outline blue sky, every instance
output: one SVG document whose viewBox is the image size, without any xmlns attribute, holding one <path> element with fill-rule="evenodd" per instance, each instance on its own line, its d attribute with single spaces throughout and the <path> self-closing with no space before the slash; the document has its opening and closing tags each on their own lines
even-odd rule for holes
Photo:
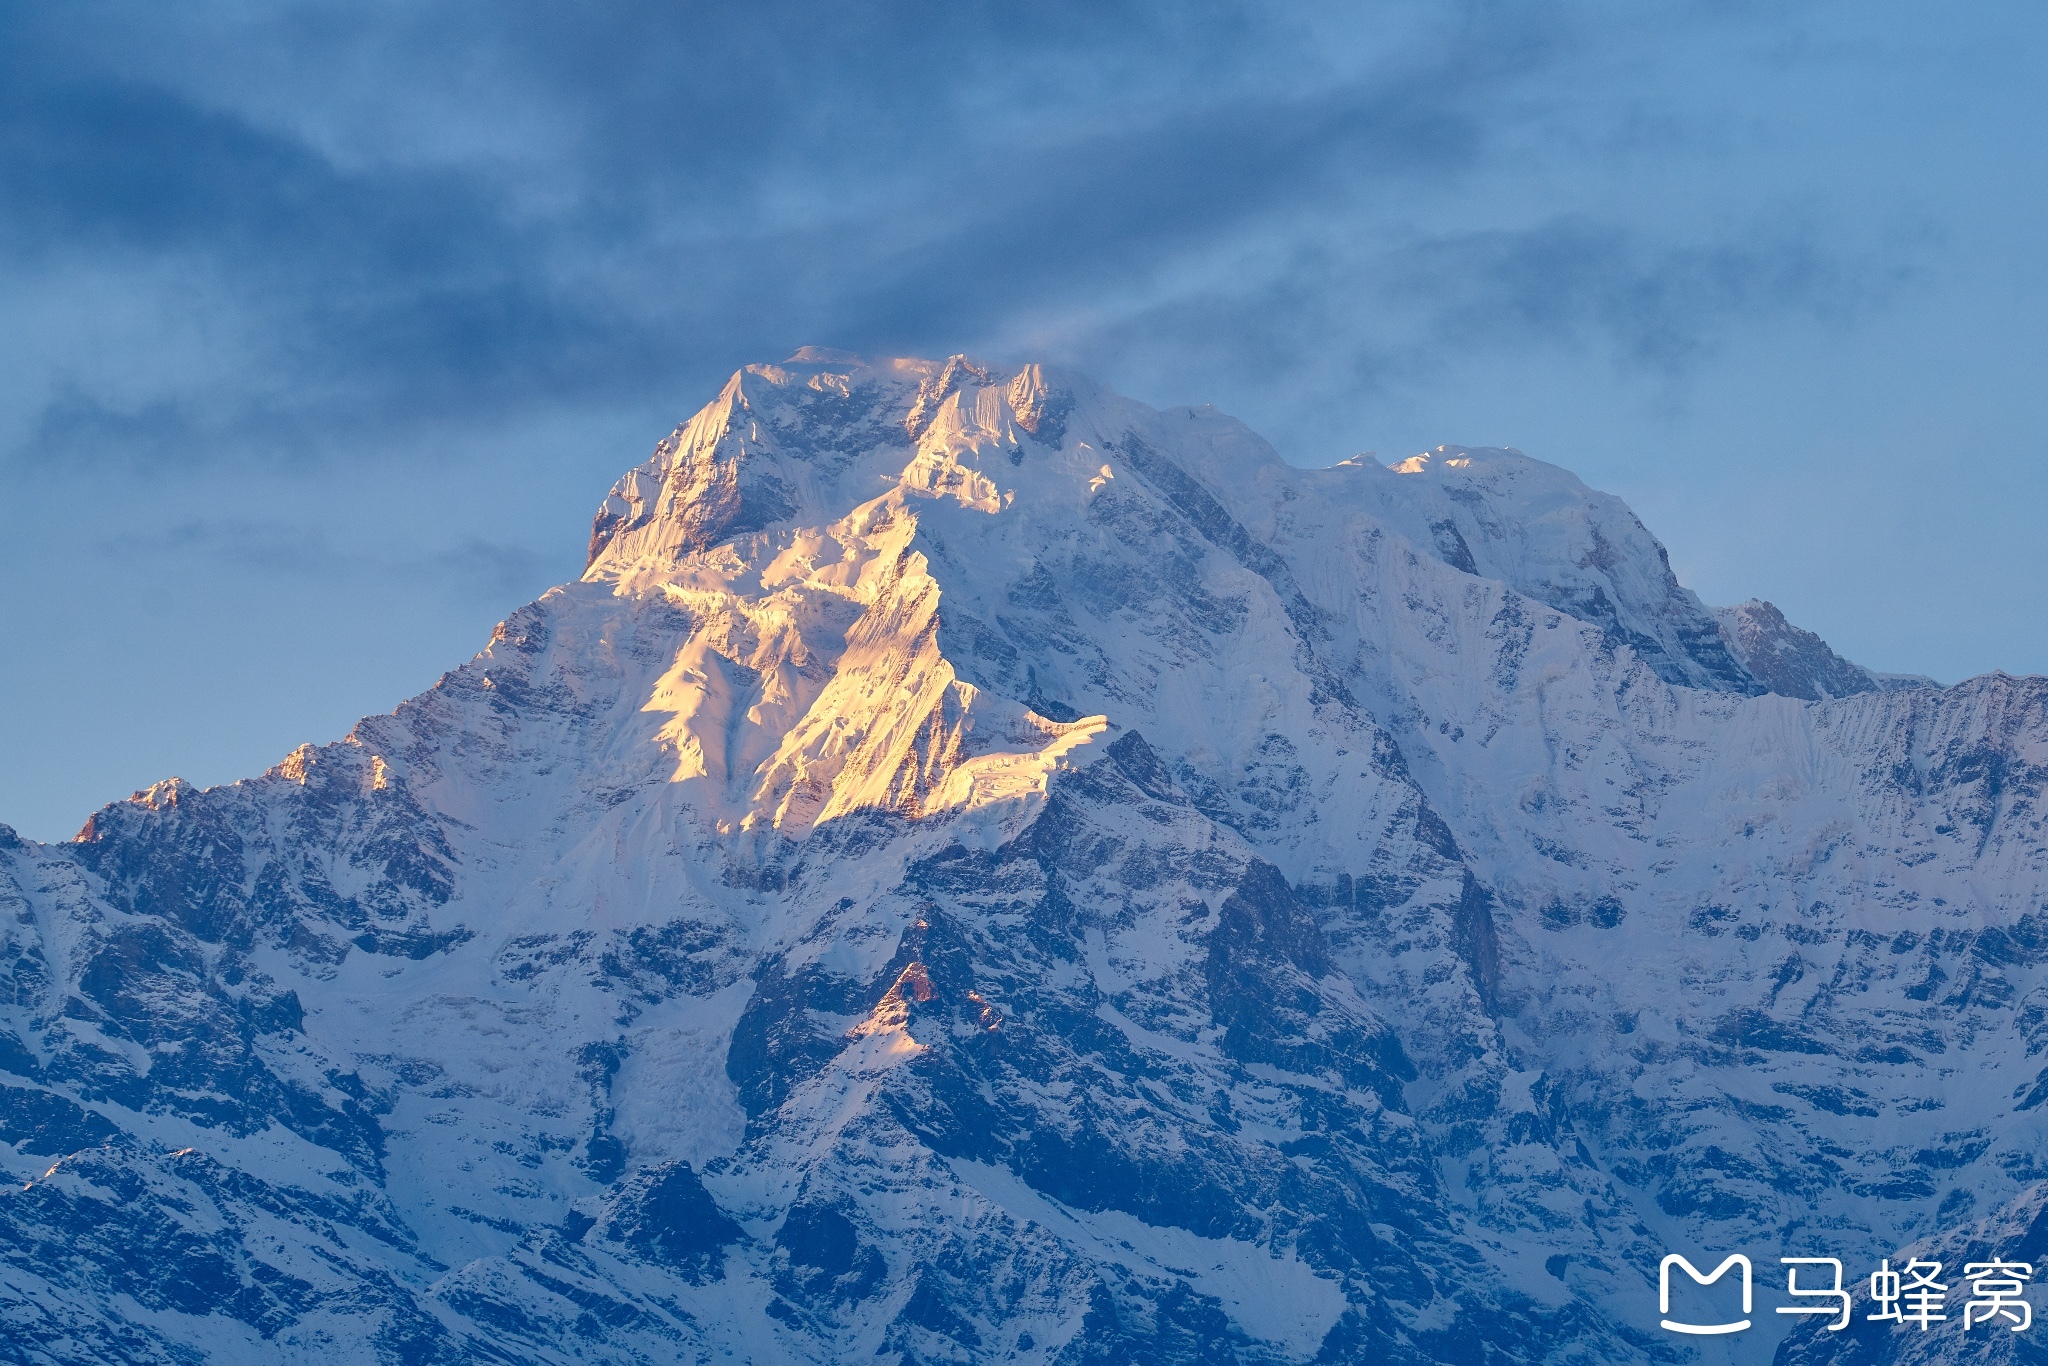
<svg viewBox="0 0 2048 1366">
<path fill-rule="evenodd" d="M 227 782 L 420 690 L 479 647 L 503 614 L 580 569 L 589 516 L 608 484 L 740 365 L 814 343 L 867 351 L 1055 359 L 1157 404 L 1214 401 L 1309 465 L 1372 450 L 1390 460 L 1441 442 L 1514 445 L 1630 500 L 1708 602 L 1767 597 L 1861 663 L 1939 676 L 2048 671 L 2048 384 L 2045 379 L 2048 10 L 2021 4 L 743 4 L 279 3 L 0 5 L 0 819 L 37 838 L 67 837 L 95 807 L 165 775 Z"/>
</svg>

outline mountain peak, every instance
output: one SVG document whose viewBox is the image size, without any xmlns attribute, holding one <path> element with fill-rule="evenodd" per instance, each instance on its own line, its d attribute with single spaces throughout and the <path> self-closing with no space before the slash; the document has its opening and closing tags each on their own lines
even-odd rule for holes
<svg viewBox="0 0 2048 1366">
<path fill-rule="evenodd" d="M 1023 449 L 1055 454 L 1068 444 L 1070 420 L 1084 408 L 1096 418 L 1081 438 L 1097 450 L 1149 411 L 1079 378 L 1036 363 L 1004 368 L 961 353 L 939 361 L 908 357 L 873 359 L 827 348 L 805 347 L 781 364 L 751 364 L 734 373 L 716 398 L 659 443 L 652 457 L 617 481 L 593 520 L 586 574 L 611 574 L 632 563 L 666 562 L 793 519 L 835 521 L 891 484 L 937 479 L 974 483 L 961 469 L 993 454 L 1021 466 Z"/>
<path fill-rule="evenodd" d="M 806 346 L 782 364 L 749 365 L 734 374 L 717 396 L 615 485 L 594 518 L 586 577 L 602 578 L 679 563 L 681 558 L 779 525 L 833 522 L 892 486 L 967 497 L 1007 509 L 1018 495 L 1065 504 L 1079 482 L 1092 494 L 1116 475 L 1118 443 L 1138 442 L 1124 457 L 1144 461 L 1151 450 L 1175 450 L 1172 465 L 1228 499 L 1303 479 L 1254 433 L 1209 407 L 1155 411 L 1085 379 L 1035 363 L 1004 367 L 961 352 L 943 359 L 867 358 L 828 348 Z M 1764 690 L 1729 648 L 1713 615 L 1673 576 L 1665 550 L 1620 499 L 1589 489 L 1571 473 L 1513 449 L 1443 445 L 1385 468 L 1362 456 L 1336 467 L 1397 476 L 1344 484 L 1345 496 L 1454 568 L 1493 579 L 1599 627 L 1616 646 L 1628 646 L 1668 683 L 1748 693 Z"/>
<path fill-rule="evenodd" d="M 1528 459 L 1522 452 L 1512 447 L 1496 448 L 1470 448 L 1453 445 L 1439 445 L 1430 451 L 1421 453 L 1388 466 L 1394 473 L 1406 475 L 1422 474 L 1450 470 L 1466 470 L 1472 467 L 1476 458 L 1482 464 L 1488 463 L 1490 458 L 1501 456 L 1522 460 Z"/>
<path fill-rule="evenodd" d="M 1722 637 L 1730 649 L 1755 678 L 1773 693 L 1814 701 L 1848 696 L 1876 690 L 1882 685 L 1873 673 L 1837 655 L 1820 636 L 1791 624 L 1773 603 L 1754 598 L 1734 606 L 1715 610 Z"/>
<path fill-rule="evenodd" d="M 1464 573 L 1505 581 L 1532 598 L 1597 626 L 1614 645 L 1631 647 L 1661 678 L 1673 684 L 1750 694 L 1762 689 L 1729 651 L 1710 612 L 1673 574 L 1664 548 L 1621 499 L 1589 488 L 1571 472 L 1511 449 L 1442 445 L 1384 468 L 1392 478 L 1371 478 L 1384 517 L 1417 544 Z M 1381 467 L 1357 458 L 1342 465 L 1376 475 Z"/>
</svg>

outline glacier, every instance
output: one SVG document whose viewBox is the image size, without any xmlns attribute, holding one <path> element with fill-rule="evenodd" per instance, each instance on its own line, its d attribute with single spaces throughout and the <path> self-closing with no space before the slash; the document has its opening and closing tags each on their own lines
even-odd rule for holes
<svg viewBox="0 0 2048 1366">
<path fill-rule="evenodd" d="M 1839 1335 L 1768 1307 L 1779 1256 L 1840 1256 L 1856 1279 L 1884 1258 L 2048 1260 L 2047 680 L 1994 674 L 1947 687 L 1855 666 L 1765 602 L 1715 611 L 1678 583 L 1662 546 L 1622 502 L 1515 450 L 1444 447 L 1401 463 L 1299 468 L 1213 407 L 1154 410 L 1058 368 L 804 352 L 744 370 L 612 488 L 594 519 L 586 573 L 507 617 L 481 653 L 423 694 L 249 780 L 202 791 L 174 778 L 98 811 L 71 843 L 0 842 L 0 1360 L 25 1363 L 942 1362 L 1132 1363 L 1920 1362 L 2042 1359 L 2031 1333 L 1898 1332 L 1863 1320 Z M 1741 1336 L 1684 1339 L 1659 1328 L 1659 1259 L 1752 1256 L 1763 1306 Z"/>
</svg>

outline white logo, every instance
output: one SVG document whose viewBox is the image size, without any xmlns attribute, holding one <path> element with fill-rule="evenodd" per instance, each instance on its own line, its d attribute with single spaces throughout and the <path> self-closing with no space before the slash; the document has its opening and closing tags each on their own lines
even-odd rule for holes
<svg viewBox="0 0 2048 1366">
<path fill-rule="evenodd" d="M 1671 1269 L 1676 1264 L 1697 1284 L 1704 1286 L 1717 1281 L 1731 1268 L 1739 1265 L 1741 1272 L 1742 1311 L 1746 1316 L 1752 1311 L 1752 1267 L 1748 1258 L 1740 1254 L 1729 1255 L 1711 1274 L 1703 1274 L 1683 1256 L 1672 1254 L 1665 1257 L 1660 1265 L 1660 1314 L 1670 1314 L 1670 1291 Z M 1746 1330 L 1752 1325 L 1747 1317 L 1732 1323 L 1701 1325 L 1676 1322 L 1667 1317 L 1662 1320 L 1662 1328 L 1674 1332 L 1697 1335 L 1722 1335 Z"/>
<path fill-rule="evenodd" d="M 1737 1333 L 1751 1328 L 1753 1267 L 1748 1256 L 1731 1254 L 1706 1274 L 1683 1256 L 1665 1255 L 1659 1269 L 1659 1304 L 1662 1328 L 1673 1333 L 1708 1336 Z M 1950 1285 L 1939 1279 L 1945 1270 L 1942 1262 L 1914 1257 L 1896 1270 L 1887 1257 L 1869 1277 L 1870 1311 L 1865 1320 L 1925 1332 L 1948 1320 Z M 1964 1276 L 1971 1284 L 1962 1315 L 1962 1332 L 2002 1326 L 2015 1333 L 2032 1327 L 2033 1311 L 2025 1296 L 2035 1269 L 2032 1264 L 1995 1259 L 1965 1265 Z M 1776 1315 L 1828 1316 L 1821 1326 L 1828 1333 L 1846 1331 L 1853 1319 L 1853 1298 L 1846 1287 L 1843 1262 L 1832 1256 L 1780 1257 L 1787 1270 L 1786 1296 L 1794 1302 L 1775 1308 Z M 1741 1267 L 1742 1319 L 1729 1322 L 1698 1324 L 1671 1319 L 1672 1267 L 1680 1267 L 1695 1285 L 1704 1287 L 1722 1281 L 1733 1267 Z M 1814 1268 L 1802 1285 L 1801 1268 Z"/>
</svg>

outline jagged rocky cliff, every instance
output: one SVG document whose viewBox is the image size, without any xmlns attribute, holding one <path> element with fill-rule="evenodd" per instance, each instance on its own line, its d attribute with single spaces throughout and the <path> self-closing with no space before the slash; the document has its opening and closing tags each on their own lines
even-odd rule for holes
<svg viewBox="0 0 2048 1366">
<path fill-rule="evenodd" d="M 1155 411 L 1054 371 L 806 353 L 743 371 L 604 500 L 584 576 L 512 615 L 478 656 L 422 696 L 252 780 L 201 792 L 175 779 L 102 810 L 70 844 L 0 846 L 0 1359 L 28 1362 L 1526 1362 L 1981 1359 L 1983 1337 L 1795 1333 L 1768 1312 L 1739 1340 L 1684 1342 L 1657 1328 L 1654 1269 L 1665 1252 L 1834 1253 L 1858 1269 L 1911 1244 L 2041 1250 L 2048 1031 L 2048 681 L 1992 675 L 1950 688 L 1885 686 L 1759 603 L 1718 618 L 1676 582 L 1656 541 L 1621 503 L 1514 451 L 1443 449 L 1400 465 L 1299 470 L 1212 408 Z"/>
</svg>

